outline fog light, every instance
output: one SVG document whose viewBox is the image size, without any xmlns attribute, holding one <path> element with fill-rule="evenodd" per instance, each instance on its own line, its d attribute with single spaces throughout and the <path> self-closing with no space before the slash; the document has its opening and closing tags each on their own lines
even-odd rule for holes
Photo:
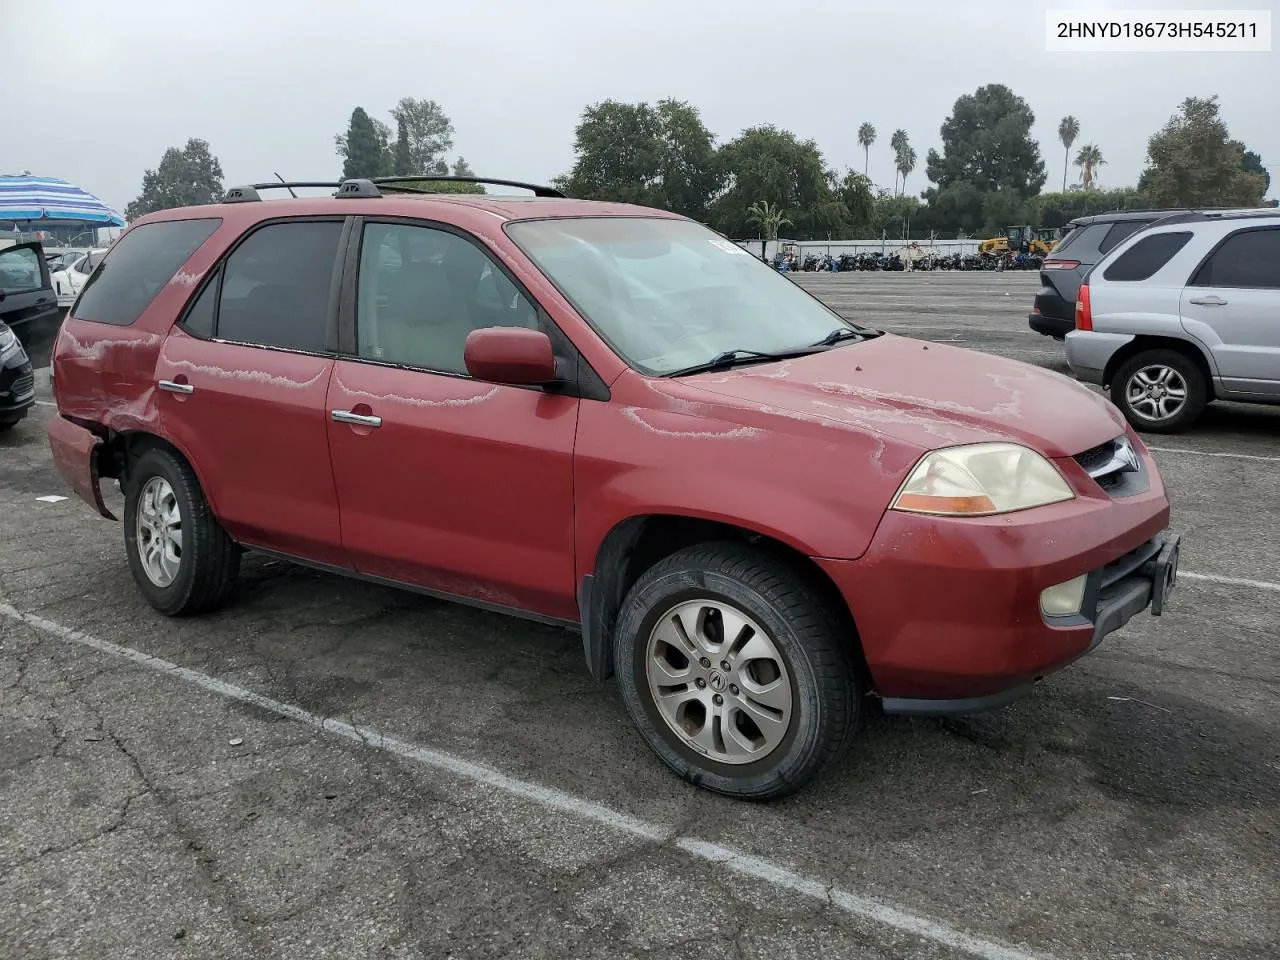
<svg viewBox="0 0 1280 960">
<path fill-rule="evenodd" d="M 1045 617 L 1059 617 L 1077 614 L 1080 610 L 1087 580 L 1087 574 L 1045 589 L 1040 595 L 1040 608 Z"/>
</svg>

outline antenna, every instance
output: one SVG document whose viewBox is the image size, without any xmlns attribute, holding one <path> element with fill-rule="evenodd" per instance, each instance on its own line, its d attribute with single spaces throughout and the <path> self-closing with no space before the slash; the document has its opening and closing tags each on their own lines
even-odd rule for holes
<svg viewBox="0 0 1280 960">
<path fill-rule="evenodd" d="M 275 175 L 286 187 L 289 191 L 292 197 L 296 199 L 297 197 L 296 193 L 293 189 L 277 171 Z"/>
</svg>

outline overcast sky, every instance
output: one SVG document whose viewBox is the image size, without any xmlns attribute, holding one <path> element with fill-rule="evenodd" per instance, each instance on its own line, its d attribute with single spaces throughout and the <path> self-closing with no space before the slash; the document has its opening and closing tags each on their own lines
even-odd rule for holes
<svg viewBox="0 0 1280 960">
<path fill-rule="evenodd" d="M 872 179 L 885 186 L 894 180 L 889 134 L 902 126 L 920 157 L 910 192 L 926 188 L 925 157 L 957 96 L 992 82 L 1005 83 L 1030 103 L 1051 189 L 1061 188 L 1064 153 L 1055 136 L 1059 118 L 1071 112 L 1081 123 L 1080 143 L 1095 142 L 1108 162 L 1100 171 L 1101 186 L 1131 185 L 1143 168 L 1146 140 L 1187 96 L 1218 94 L 1231 134 L 1259 152 L 1280 185 L 1280 54 L 1050 54 L 1045 51 L 1045 10 L 1069 8 L 1271 8 L 1277 0 L 1196 3 L 1084 0 L 576 0 L 91 0 L 0 0 L 0 47 L 7 86 L 0 113 L 0 173 L 27 170 L 76 182 L 120 210 L 138 194 L 144 169 L 156 166 L 165 148 L 204 137 L 221 161 L 227 185 L 271 179 L 275 170 L 292 179 L 331 178 L 341 171 L 332 143 L 357 104 L 382 119 L 401 96 L 436 99 L 455 123 L 455 148 L 479 174 L 543 182 L 571 166 L 573 129 L 585 104 L 607 98 L 635 101 L 675 97 L 698 105 L 709 128 L 723 142 L 750 125 L 772 123 L 818 142 L 831 166 L 863 168 L 855 129 L 869 119 L 880 133 L 869 162 Z"/>
</svg>

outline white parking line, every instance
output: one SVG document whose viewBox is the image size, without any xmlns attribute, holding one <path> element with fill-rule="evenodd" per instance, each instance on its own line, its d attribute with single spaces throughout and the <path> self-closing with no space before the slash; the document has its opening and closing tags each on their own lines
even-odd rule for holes
<svg viewBox="0 0 1280 960">
<path fill-rule="evenodd" d="M 277 701 L 236 685 L 133 649 L 103 640 L 48 619 L 24 612 L 0 601 L 0 615 L 25 624 L 52 637 L 124 659 L 218 695 L 265 710 L 308 727 L 369 746 L 564 813 L 600 824 L 625 834 L 672 847 L 737 874 L 749 876 L 779 888 L 824 902 L 854 917 L 874 922 L 986 960 L 1050 960 L 975 936 L 884 903 L 839 888 L 826 881 L 799 874 L 779 864 L 714 843 L 675 834 L 673 830 L 553 788 L 522 780 L 450 753 L 409 743 L 367 727 L 323 717 L 291 704 Z"/>
<path fill-rule="evenodd" d="M 52 401 L 38 400 L 34 400 L 36 405 L 51 407 L 55 407 L 58 405 Z"/>
<path fill-rule="evenodd" d="M 1168 448 L 1156 446 L 1151 446 L 1147 448 L 1153 452 L 1176 454 L 1183 454 L 1222 458 L 1231 458 L 1256 461 L 1271 462 L 1280 462 L 1280 456 L 1254 455 L 1224 452 L 1203 451 L 1186 448 Z"/>
<path fill-rule="evenodd" d="M 1271 592 L 1280 592 L 1280 583 L 1274 582 L 1209 574 L 1205 574 L 1188 571 L 1179 571 L 1177 575 L 1179 579 L 1189 579 L 1234 586 L 1241 586 Z"/>
</svg>

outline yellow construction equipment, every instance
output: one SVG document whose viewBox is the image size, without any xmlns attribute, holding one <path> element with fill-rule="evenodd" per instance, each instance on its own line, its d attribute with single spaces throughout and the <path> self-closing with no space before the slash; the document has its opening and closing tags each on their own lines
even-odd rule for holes
<svg viewBox="0 0 1280 960">
<path fill-rule="evenodd" d="M 1000 236 L 980 241 L 978 253 L 989 256 L 1001 256 L 1007 253 L 1026 253 L 1047 255 L 1056 243 L 1058 231 L 1050 228 L 1035 229 L 1028 225 L 1007 226 Z"/>
</svg>

